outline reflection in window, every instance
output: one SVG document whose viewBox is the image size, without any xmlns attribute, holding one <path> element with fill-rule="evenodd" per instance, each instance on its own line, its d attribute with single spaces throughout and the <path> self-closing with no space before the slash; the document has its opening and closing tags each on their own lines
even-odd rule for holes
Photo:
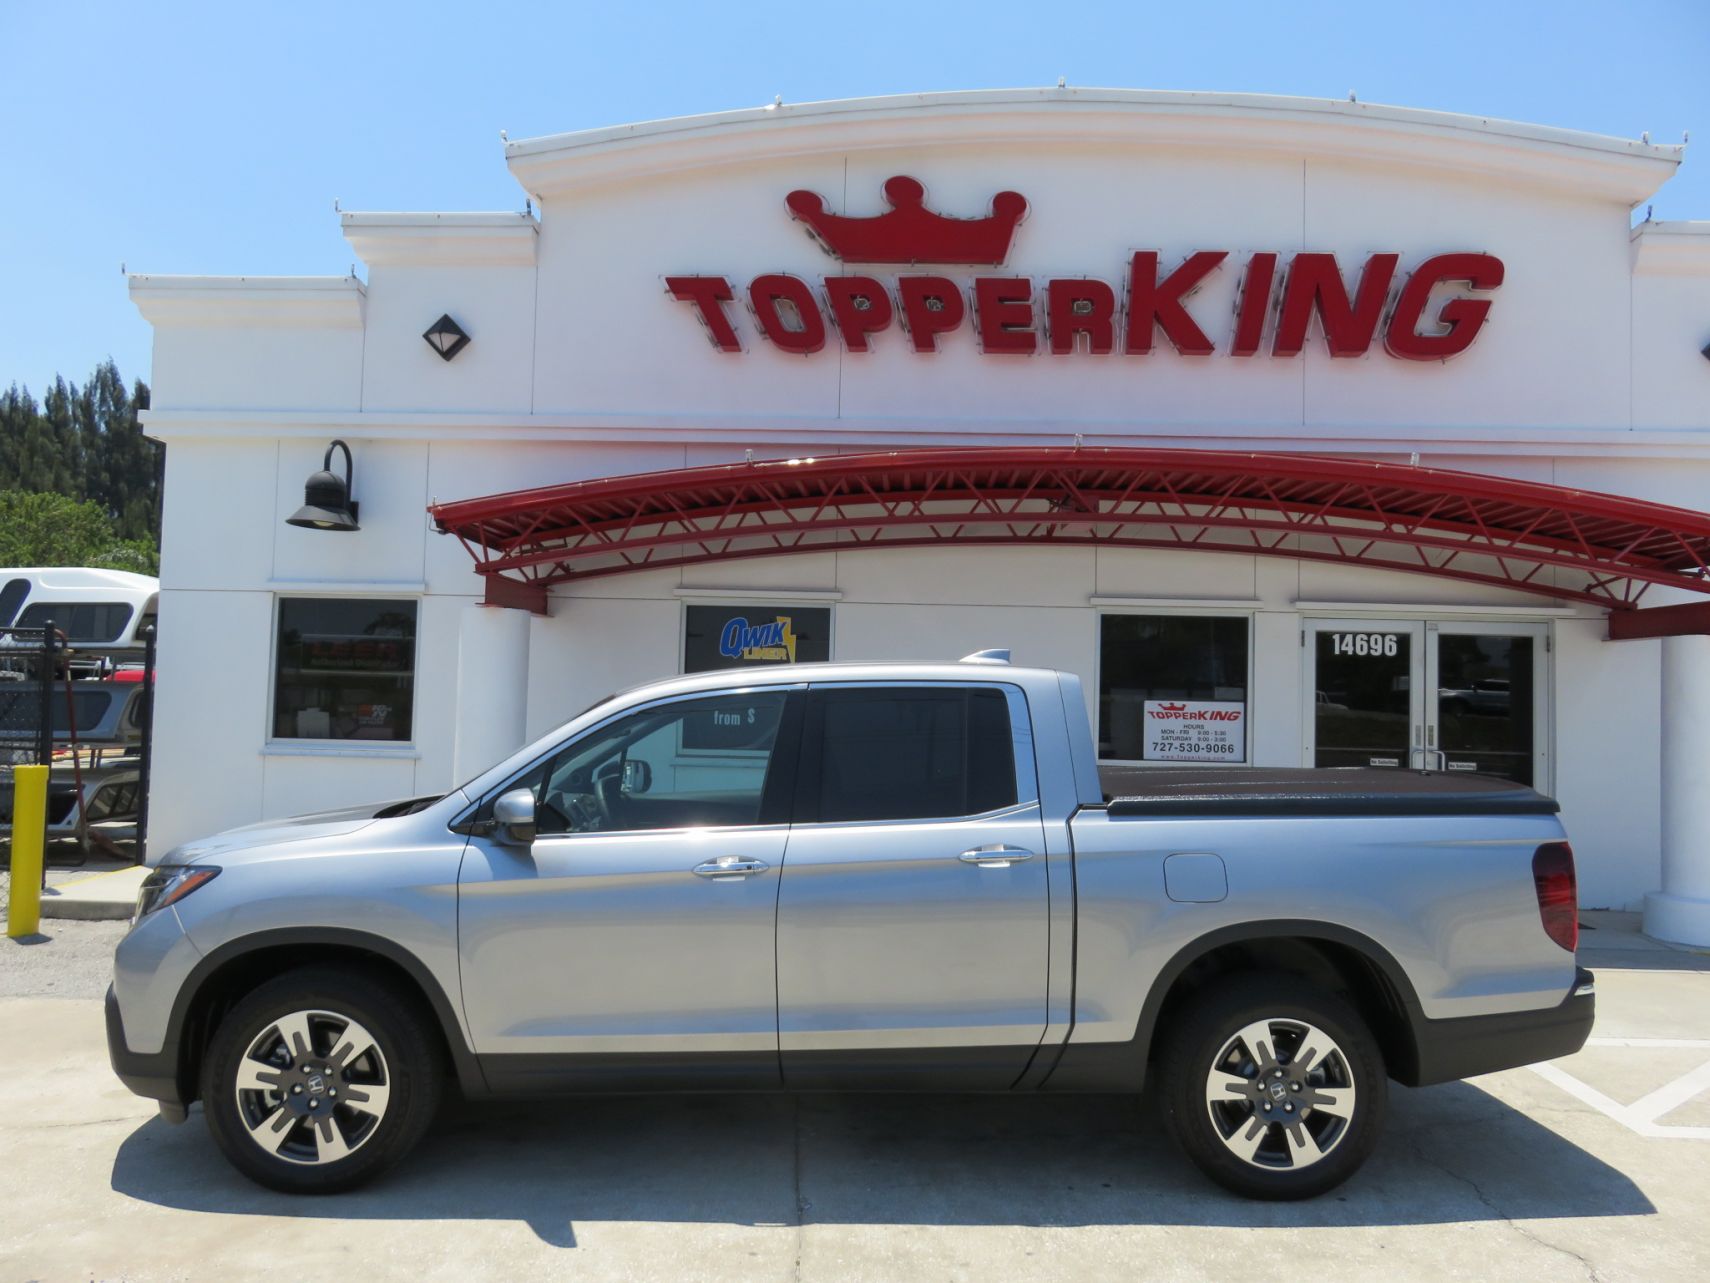
<svg viewBox="0 0 1710 1283">
<path fill-rule="evenodd" d="M 1437 690 L 1443 769 L 1472 771 L 1496 775 L 1529 785 L 1533 784 L 1535 695 L 1534 678 L 1536 667 L 1533 636 L 1443 634 L 1439 636 Z"/>
<path fill-rule="evenodd" d="M 407 741 L 411 739 L 417 607 L 416 601 L 321 598 L 283 598 L 279 601 L 273 735 L 279 739 L 313 739 Z"/>
<path fill-rule="evenodd" d="M 541 835 L 755 825 L 758 821 L 786 697 L 784 691 L 758 691 L 677 701 L 631 714 L 574 741 L 514 785 L 535 791 L 537 827 Z"/>
</svg>

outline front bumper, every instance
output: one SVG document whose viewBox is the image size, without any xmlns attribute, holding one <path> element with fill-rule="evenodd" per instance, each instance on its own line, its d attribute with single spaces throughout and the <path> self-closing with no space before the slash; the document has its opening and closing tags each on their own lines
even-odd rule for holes
<svg viewBox="0 0 1710 1283">
<path fill-rule="evenodd" d="M 1414 1023 L 1416 1058 L 1413 1074 L 1401 1080 L 1408 1086 L 1421 1086 L 1450 1081 L 1558 1058 L 1580 1051 L 1590 1033 L 1595 1015 L 1594 974 L 1586 968 L 1577 968 L 1574 983 L 1560 1005 L 1539 1010 L 1443 1020 L 1419 1020 Z"/>
<path fill-rule="evenodd" d="M 110 985 L 105 996 L 105 1022 L 110 1062 L 117 1077 L 133 1094 L 160 1101 L 162 1116 L 174 1121 L 182 1121 L 188 1103 L 179 1083 L 177 1048 L 168 1044 L 160 1053 L 146 1054 L 131 1051 L 127 1046 L 119 1004 L 114 987 Z"/>
</svg>

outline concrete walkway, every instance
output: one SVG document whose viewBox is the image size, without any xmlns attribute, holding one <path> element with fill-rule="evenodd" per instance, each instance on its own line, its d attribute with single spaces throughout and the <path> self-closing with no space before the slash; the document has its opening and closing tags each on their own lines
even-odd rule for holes
<svg viewBox="0 0 1710 1283">
<path fill-rule="evenodd" d="M 46 919 L 93 920 L 126 920 L 131 917 L 142 882 L 150 871 L 146 866 L 125 866 L 92 873 L 80 869 L 74 876 L 57 876 L 50 871 L 49 884 L 42 892 L 41 917 Z"/>
</svg>

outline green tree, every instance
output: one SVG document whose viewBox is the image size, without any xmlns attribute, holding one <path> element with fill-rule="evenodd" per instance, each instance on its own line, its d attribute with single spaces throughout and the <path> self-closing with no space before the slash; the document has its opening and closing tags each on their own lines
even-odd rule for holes
<svg viewBox="0 0 1710 1283">
<path fill-rule="evenodd" d="M 57 377 L 39 405 L 27 389 L 14 385 L 0 395 L 0 489 L 58 494 L 95 504 L 107 516 L 116 539 L 152 546 L 158 542 L 159 509 L 164 449 L 143 434 L 137 413 L 148 406 L 149 389 L 139 380 L 128 389 L 111 360 L 101 363 L 82 387 Z"/>
<path fill-rule="evenodd" d="M 35 461 L 47 484 L 39 485 L 39 489 L 79 498 L 85 497 L 85 462 L 76 404 L 78 398 L 75 387 L 59 376 L 44 394 L 41 413 L 45 428 L 44 439 L 48 449 L 46 459 L 38 455 Z"/>
<path fill-rule="evenodd" d="M 158 552 L 152 537 L 140 540 L 122 539 L 115 531 L 112 520 L 98 503 L 78 500 L 56 493 L 0 490 L 0 565 L 16 567 L 35 566 L 82 566 L 124 570 L 151 575 L 158 574 Z"/>
<path fill-rule="evenodd" d="M 0 485 L 19 485 L 24 477 L 24 463 L 28 436 L 34 428 L 39 411 L 27 389 L 21 389 L 15 384 L 0 395 Z"/>
</svg>

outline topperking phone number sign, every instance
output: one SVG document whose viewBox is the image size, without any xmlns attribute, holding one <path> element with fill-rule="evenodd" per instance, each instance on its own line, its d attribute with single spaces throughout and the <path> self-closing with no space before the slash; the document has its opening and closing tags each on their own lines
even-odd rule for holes
<svg viewBox="0 0 1710 1283">
<path fill-rule="evenodd" d="M 1143 703 L 1144 759 L 1152 761 L 1245 763 L 1246 758 L 1245 703 L 1225 701 L 1147 700 Z"/>
</svg>

